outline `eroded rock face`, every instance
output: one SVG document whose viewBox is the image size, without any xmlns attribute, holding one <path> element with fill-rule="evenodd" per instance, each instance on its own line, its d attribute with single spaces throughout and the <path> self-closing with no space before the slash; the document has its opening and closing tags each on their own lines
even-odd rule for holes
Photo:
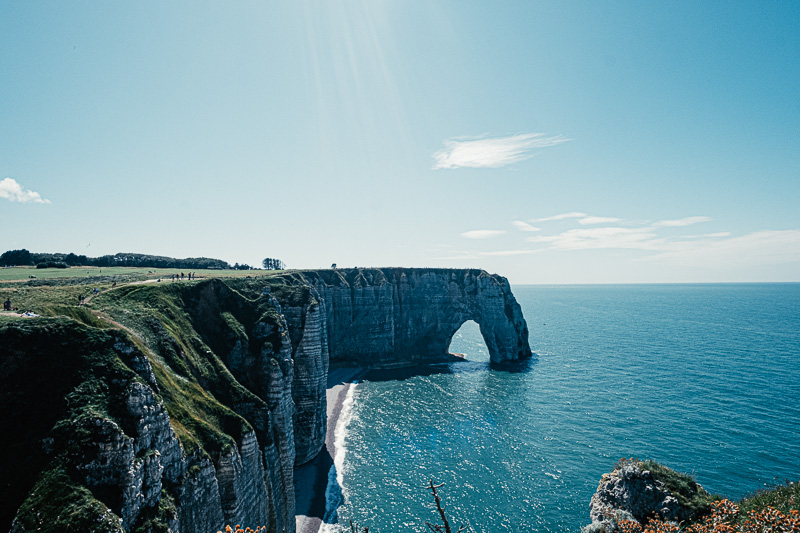
<svg viewBox="0 0 800 533">
<path fill-rule="evenodd" d="M 590 510 L 591 525 L 583 528 L 584 533 L 611 532 L 618 530 L 618 522 L 624 520 L 635 521 L 641 524 L 652 518 L 669 521 L 682 521 L 690 517 L 691 513 L 682 507 L 677 499 L 662 482 L 654 478 L 651 472 L 643 469 L 635 462 L 630 462 L 603 476 L 597 490 L 591 499 Z"/>
<path fill-rule="evenodd" d="M 221 506 L 228 523 L 243 524 L 268 524 L 270 519 L 269 506 L 269 493 L 267 487 L 262 452 L 254 432 L 249 432 L 243 439 L 240 447 L 233 447 L 219 459 L 216 470 L 216 476 L 218 481 Z"/>
<path fill-rule="evenodd" d="M 170 525 L 174 532 L 202 532 L 221 527 L 224 521 L 218 489 L 217 473 L 212 462 L 207 459 L 186 458 L 169 422 L 169 418 L 163 404 L 155 396 L 150 386 L 138 381 L 131 381 L 128 385 L 124 404 L 119 406 L 116 422 L 106 418 L 97 418 L 87 423 L 93 425 L 94 442 L 84 452 L 85 460 L 77 465 L 77 470 L 83 477 L 86 487 L 97 494 L 106 495 L 107 501 L 119 513 L 123 529 L 128 532 L 136 525 L 141 513 L 158 505 L 162 497 L 163 482 L 174 485 L 179 496 L 179 512 Z M 118 342 L 113 346 L 123 354 L 128 351 L 124 343 Z"/>
<path fill-rule="evenodd" d="M 75 465 L 84 483 L 114 514 L 114 525 L 127 531 L 142 526 L 167 497 L 174 512 L 160 515 L 173 533 L 207 533 L 223 529 L 225 524 L 269 525 L 271 531 L 289 533 L 295 532 L 294 466 L 312 460 L 323 447 L 327 429 L 326 390 L 329 362 L 375 367 L 413 364 L 446 358 L 452 336 L 467 319 L 478 323 L 493 362 L 508 362 L 530 357 L 527 326 L 506 279 L 478 270 L 432 269 L 353 269 L 293 273 L 270 279 L 280 290 L 258 287 L 212 280 L 180 289 L 188 334 L 179 343 L 178 336 L 152 316 L 146 321 L 159 349 L 180 363 L 189 342 L 197 354 L 215 360 L 229 381 L 225 387 L 198 369 L 178 377 L 189 382 L 189 377 L 248 423 L 248 432 L 231 431 L 234 442 L 209 456 L 202 449 L 186 455 L 174 431 L 162 399 L 169 389 L 160 390 L 151 361 L 121 331 L 110 334 L 114 352 L 129 370 L 125 381 L 113 384 L 124 392 L 116 398 L 112 416 L 90 420 L 92 438 Z M 27 530 L 18 521 L 14 532 Z"/>
<path fill-rule="evenodd" d="M 447 269 L 356 269 L 304 272 L 304 276 L 326 303 L 330 361 L 375 367 L 411 364 L 446 357 L 453 336 L 465 321 L 472 320 L 478 323 L 492 361 L 499 364 L 531 357 L 526 322 L 505 278 L 479 270 Z"/>
<path fill-rule="evenodd" d="M 316 302 L 302 306 L 283 308 L 289 329 L 299 332 L 299 338 L 293 350 L 294 378 L 292 389 L 295 411 L 295 434 L 296 464 L 303 464 L 313 459 L 322 447 L 327 429 L 326 402 L 326 391 L 329 360 L 327 322 L 327 308 L 325 300 L 321 299 Z"/>
</svg>

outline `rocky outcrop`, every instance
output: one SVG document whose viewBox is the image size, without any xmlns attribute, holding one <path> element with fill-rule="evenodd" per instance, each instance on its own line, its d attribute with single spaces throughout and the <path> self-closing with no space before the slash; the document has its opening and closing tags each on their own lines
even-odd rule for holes
<svg viewBox="0 0 800 533">
<path fill-rule="evenodd" d="M 130 530 L 143 509 L 157 505 L 161 498 L 162 482 L 178 483 L 185 470 L 185 463 L 180 445 L 169 423 L 169 419 L 162 403 L 158 401 L 151 388 L 141 382 L 131 381 L 128 387 L 124 409 L 115 417 L 118 422 L 108 418 L 98 417 L 91 421 L 94 437 L 83 453 L 86 460 L 77 464 L 76 468 L 83 476 L 86 486 L 91 490 L 112 495 L 112 501 L 120 498 L 120 511 L 123 528 Z"/>
<path fill-rule="evenodd" d="M 295 532 L 294 466 L 312 460 L 323 447 L 326 433 L 326 388 L 329 363 L 383 367 L 447 360 L 451 338 L 466 320 L 477 321 L 493 362 L 502 363 L 530 357 L 527 326 L 506 279 L 478 270 L 430 269 L 353 269 L 297 272 L 272 277 L 154 286 L 133 286 L 113 291 L 119 300 L 107 311 L 131 333 L 85 327 L 65 319 L 46 322 L 49 338 L 35 322 L 0 329 L 0 338 L 10 350 L 2 362 L 2 398 L 13 398 L 16 410 L 37 400 L 53 405 L 32 442 L 39 444 L 32 465 L 57 472 L 32 488 L 13 525 L 14 533 L 51 528 L 97 531 L 171 531 L 175 533 L 211 533 L 229 524 L 266 525 L 276 533 Z M 44 493 L 61 493 L 66 479 L 76 494 L 72 500 L 86 503 L 86 523 L 50 523 L 41 517 L 49 512 Z M 52 361 L 51 351 L 59 352 L 59 365 L 49 378 L 21 368 L 25 360 Z M 37 379 L 21 394 L 11 381 Z M 7 469 L 28 479 L 37 471 Z M 24 416 L 9 427 L 25 428 Z M 37 391 L 50 386 L 49 396 Z"/>
<path fill-rule="evenodd" d="M 632 459 L 622 460 L 612 472 L 603 475 L 597 489 L 590 502 L 590 516 L 592 523 L 583 528 L 583 533 L 617 532 L 620 521 L 633 521 L 643 525 L 652 519 L 674 522 L 681 522 L 696 518 L 708 510 L 711 498 L 705 490 L 687 475 L 681 474 L 659 464 Z"/>
</svg>

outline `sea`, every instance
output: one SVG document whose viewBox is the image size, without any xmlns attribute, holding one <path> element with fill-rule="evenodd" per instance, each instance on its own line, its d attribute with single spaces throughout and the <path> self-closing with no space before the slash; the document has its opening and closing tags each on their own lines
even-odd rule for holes
<svg viewBox="0 0 800 533">
<path fill-rule="evenodd" d="M 350 520 L 373 533 L 425 532 L 425 522 L 439 523 L 428 483 L 444 484 L 439 490 L 454 528 L 466 523 L 472 532 L 577 532 L 589 522 L 589 503 L 600 479 L 620 458 L 652 459 L 693 476 L 709 492 L 736 499 L 789 480 L 800 481 L 800 284 L 713 284 L 514 286 L 513 290 L 527 321 L 534 358 L 524 363 L 501 368 L 491 364 L 477 324 L 468 321 L 454 337 L 449 351 L 466 354 L 464 362 L 390 371 L 372 371 L 350 389 L 335 432 L 341 447 L 331 481 L 342 496 L 326 530 L 350 530 Z"/>
</svg>

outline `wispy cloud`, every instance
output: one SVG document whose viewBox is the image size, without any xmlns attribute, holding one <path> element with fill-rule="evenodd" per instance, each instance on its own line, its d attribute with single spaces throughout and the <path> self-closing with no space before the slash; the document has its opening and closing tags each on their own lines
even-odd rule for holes
<svg viewBox="0 0 800 533">
<path fill-rule="evenodd" d="M 578 222 L 583 225 L 604 224 L 621 222 L 623 219 L 612 217 L 591 216 L 587 216 L 580 219 Z"/>
<path fill-rule="evenodd" d="M 752 232 L 741 236 L 725 237 L 715 237 L 711 234 L 705 238 L 680 241 L 669 241 L 662 246 L 663 251 L 640 259 L 640 261 L 663 262 L 672 264 L 705 267 L 743 267 L 768 264 L 777 264 L 800 261 L 800 229 L 793 230 L 765 230 Z"/>
<path fill-rule="evenodd" d="M 520 231 L 529 232 L 525 238 L 515 232 L 514 237 L 520 245 L 507 249 L 461 251 L 448 258 L 475 260 L 537 254 L 579 251 L 597 251 L 592 257 L 613 256 L 615 261 L 633 261 L 654 264 L 726 271 L 745 268 L 800 262 L 800 229 L 780 230 L 762 230 L 736 235 L 728 231 L 719 231 L 703 233 L 691 231 L 688 227 L 711 221 L 709 216 L 691 216 L 675 219 L 652 221 L 595 216 L 580 212 L 570 212 L 526 221 L 514 220 L 511 224 Z M 569 229 L 552 234 L 529 223 L 563 220 L 570 219 Z M 476 230 L 462 233 L 462 237 L 473 239 L 488 239 L 506 233 L 501 230 Z"/>
<path fill-rule="evenodd" d="M 547 217 L 534 219 L 530 221 L 536 223 L 541 222 L 554 221 L 566 219 L 571 218 L 579 218 L 589 216 L 585 213 L 579 212 L 569 212 Z"/>
<path fill-rule="evenodd" d="M 472 139 L 452 139 L 444 142 L 444 148 L 434 153 L 434 169 L 454 169 L 466 167 L 475 168 L 498 168 L 524 160 L 533 156 L 535 150 L 554 146 L 565 142 L 569 140 L 560 135 L 556 136 L 546 136 L 542 133 L 526 133 L 504 137 Z"/>
<path fill-rule="evenodd" d="M 685 239 L 696 239 L 711 238 L 715 238 L 728 237 L 732 235 L 731 232 L 717 232 L 713 233 L 694 235 L 687 235 L 679 237 Z"/>
<path fill-rule="evenodd" d="M 503 230 L 471 230 L 473 231 L 468 231 L 461 234 L 462 237 L 470 239 L 483 239 L 495 237 L 507 233 Z"/>
<path fill-rule="evenodd" d="M 556 235 L 530 237 L 525 240 L 534 243 L 547 243 L 551 249 L 562 250 L 605 249 L 633 249 L 658 250 L 662 241 L 657 236 L 650 228 L 603 227 L 585 229 L 581 228 L 571 229 Z"/>
<path fill-rule="evenodd" d="M 7 177 L 0 182 L 0 197 L 9 200 L 24 203 L 30 202 L 46 204 L 51 204 L 50 200 L 45 199 L 38 193 L 24 188 L 15 180 L 9 177 Z"/>
<path fill-rule="evenodd" d="M 540 249 L 517 249 L 515 250 L 508 250 L 492 251 L 480 252 L 479 255 L 484 256 L 507 256 L 526 255 L 538 253 L 544 251 Z"/>
<path fill-rule="evenodd" d="M 541 231 L 541 228 L 536 227 L 523 221 L 513 221 L 512 223 L 515 227 L 521 231 L 530 232 L 536 232 Z"/>
<path fill-rule="evenodd" d="M 526 248 L 524 249 L 501 250 L 495 251 L 452 251 L 442 256 L 435 256 L 427 259 L 444 260 L 474 260 L 489 257 L 515 256 L 536 254 L 545 251 L 544 249 L 534 249 Z"/>
<path fill-rule="evenodd" d="M 713 220 L 707 216 L 691 216 L 679 219 L 671 220 L 664 220 L 653 223 L 653 227 L 681 227 L 695 224 L 705 222 Z"/>
</svg>

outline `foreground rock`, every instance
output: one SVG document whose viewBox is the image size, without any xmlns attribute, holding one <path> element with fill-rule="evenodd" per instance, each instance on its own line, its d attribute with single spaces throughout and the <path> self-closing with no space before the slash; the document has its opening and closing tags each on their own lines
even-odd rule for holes
<svg viewBox="0 0 800 533">
<path fill-rule="evenodd" d="M 663 521 L 676 522 L 693 521 L 709 511 L 712 497 L 689 476 L 677 472 L 651 461 L 628 460 L 622 459 L 612 472 L 603 475 L 596 491 L 591 500 L 590 511 L 591 524 L 583 528 L 583 533 L 613 532 L 618 530 L 619 522 L 627 520 L 644 525 L 650 520 L 656 518 Z"/>
</svg>

